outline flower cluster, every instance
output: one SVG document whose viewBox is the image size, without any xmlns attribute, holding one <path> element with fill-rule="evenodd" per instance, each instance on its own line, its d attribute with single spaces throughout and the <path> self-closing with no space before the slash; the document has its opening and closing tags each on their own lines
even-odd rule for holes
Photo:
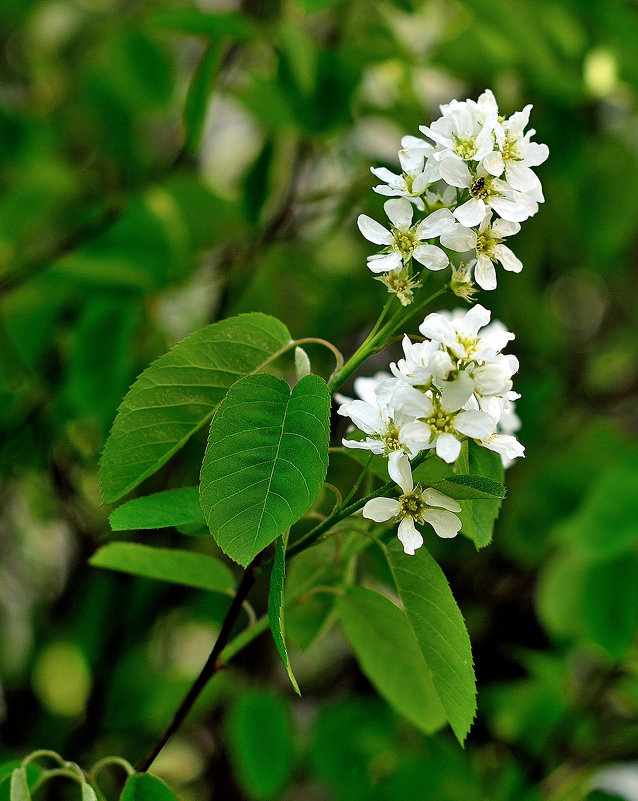
<svg viewBox="0 0 638 801">
<path fill-rule="evenodd" d="M 508 118 L 501 116 L 493 93 L 487 89 L 477 100 L 453 101 L 441 107 L 442 116 L 431 124 L 419 128 L 428 140 L 409 136 L 403 137 L 399 156 L 402 172 L 396 175 L 386 168 L 373 168 L 372 172 L 384 183 L 373 188 L 377 193 L 392 198 L 383 205 L 391 225 L 387 228 L 366 215 L 359 215 L 358 226 L 365 239 L 384 248 L 367 259 L 368 266 L 405 306 L 413 301 L 413 290 L 421 285 L 413 267 L 413 260 L 429 270 L 438 271 L 452 265 L 452 290 L 468 300 L 472 294 L 471 274 L 482 289 L 491 290 L 497 287 L 495 263 L 499 262 L 506 271 L 521 272 L 522 264 L 504 241 L 520 230 L 520 223 L 535 214 L 544 198 L 540 181 L 532 168 L 543 163 L 548 157 L 548 146 L 531 141 L 534 130 L 525 131 L 532 106 L 528 105 Z M 423 216 L 414 221 L 414 209 Z"/>
<path fill-rule="evenodd" d="M 410 461 L 426 450 L 432 450 L 449 465 L 457 461 L 464 440 L 472 439 L 481 446 L 499 453 L 506 463 L 524 454 L 524 449 L 512 433 L 518 426 L 512 403 L 520 396 L 513 389 L 512 378 L 519 368 L 516 357 L 502 352 L 514 336 L 498 321 L 490 323 L 491 313 L 479 304 L 464 312 L 429 314 L 418 328 L 424 340 L 415 343 L 406 335 L 403 340 L 403 358 L 390 365 L 390 372 L 354 382 L 359 399 L 343 401 L 337 413 L 348 418 L 366 435 L 364 439 L 343 439 L 344 447 L 365 449 L 387 458 L 390 477 L 401 487 L 403 494 L 397 499 L 373 499 L 363 509 L 364 516 L 377 521 L 395 518 L 399 519 L 399 536 L 407 553 L 412 553 L 424 542 L 414 523 L 429 522 L 440 537 L 454 537 L 462 525 L 454 513 L 460 511 L 458 503 L 433 489 L 413 485 Z"/>
</svg>

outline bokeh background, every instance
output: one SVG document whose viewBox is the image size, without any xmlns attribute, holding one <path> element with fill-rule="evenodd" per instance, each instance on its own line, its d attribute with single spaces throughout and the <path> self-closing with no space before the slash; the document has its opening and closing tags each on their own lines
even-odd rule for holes
<svg viewBox="0 0 638 801">
<path fill-rule="evenodd" d="M 109 753 L 137 762 L 157 736 L 205 659 L 230 599 L 91 568 L 86 559 L 111 536 L 96 477 L 97 459 L 119 402 L 137 372 L 192 330 L 228 315 L 257 309 L 280 317 L 295 336 L 324 336 L 349 355 L 377 316 L 386 291 L 364 267 L 370 247 L 355 228 L 357 213 L 383 214 L 369 166 L 395 167 L 400 138 L 438 115 L 438 104 L 493 89 L 505 114 L 532 102 L 536 140 L 549 143 L 551 159 L 539 169 L 547 202 L 516 238 L 514 248 L 526 266 L 521 276 L 500 272 L 498 290 L 479 297 L 517 336 L 519 409 L 527 458 L 508 472 L 509 492 L 491 546 L 477 553 L 468 540 L 432 544 L 469 624 L 479 684 L 479 715 L 464 751 L 447 731 L 428 738 L 386 707 L 360 672 L 332 615 L 330 595 L 310 599 L 288 625 L 302 698 L 294 697 L 267 636 L 258 640 L 212 683 L 189 724 L 164 751 L 154 768 L 186 799 L 285 799 L 289 801 L 517 801 L 638 798 L 638 457 L 636 447 L 638 383 L 638 5 L 630 1 L 394 0 L 2 0 L 0 21 L 0 762 L 44 746 L 86 765 Z M 147 491 L 194 482 L 203 450 L 201 438 L 145 485 Z M 132 536 L 141 542 L 207 550 L 211 543 L 170 531 Z M 334 457 L 330 480 L 345 487 L 352 469 Z M 308 346 L 316 371 L 329 374 L 328 357 Z M 368 372 L 388 363 L 387 351 Z"/>
</svg>

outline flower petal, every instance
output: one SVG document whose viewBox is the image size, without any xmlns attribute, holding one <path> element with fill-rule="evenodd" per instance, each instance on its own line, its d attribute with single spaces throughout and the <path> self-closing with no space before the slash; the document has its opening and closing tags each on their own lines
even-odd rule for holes
<svg viewBox="0 0 638 801">
<path fill-rule="evenodd" d="M 426 488 L 422 494 L 424 501 L 430 506 L 440 507 L 448 510 L 452 512 L 461 512 L 461 505 L 455 500 L 433 488 Z"/>
<path fill-rule="evenodd" d="M 462 323 L 463 330 L 467 335 L 476 336 L 479 330 L 489 324 L 491 317 L 491 311 L 487 309 L 480 304 L 475 304 L 466 312 L 465 317 Z"/>
<path fill-rule="evenodd" d="M 367 402 L 360 400 L 353 400 L 351 402 L 341 405 L 337 411 L 342 416 L 349 417 L 357 427 L 367 434 L 377 434 L 386 430 L 386 424 L 377 408 Z"/>
<path fill-rule="evenodd" d="M 466 436 L 479 439 L 483 439 L 490 436 L 494 432 L 495 421 L 490 415 L 482 411 L 462 411 L 455 417 L 454 424 L 455 429 Z"/>
<path fill-rule="evenodd" d="M 413 257 L 428 269 L 433 271 L 437 271 L 443 269 L 448 265 L 449 261 L 447 254 L 440 248 L 436 246 L 427 244 L 417 246 L 413 252 Z"/>
<path fill-rule="evenodd" d="M 512 188 L 518 191 L 525 192 L 529 191 L 540 185 L 540 181 L 536 174 L 529 167 L 516 163 L 511 163 L 507 165 L 506 179 Z"/>
<path fill-rule="evenodd" d="M 416 528 L 412 518 L 405 518 L 399 522 L 398 533 L 398 538 L 402 544 L 404 549 L 404 553 L 408 555 L 414 555 L 416 550 L 423 545 L 423 538 L 421 534 Z"/>
<path fill-rule="evenodd" d="M 489 199 L 489 204 L 500 216 L 509 221 L 521 222 L 529 218 L 532 212 L 521 202 L 517 202 L 496 196 Z M 526 196 L 522 193 L 518 193 L 521 200 Z"/>
<path fill-rule="evenodd" d="M 544 162 L 549 156 L 549 150 L 548 145 L 534 142 L 527 142 L 523 150 L 525 161 L 529 166 L 538 166 Z"/>
<path fill-rule="evenodd" d="M 440 238 L 441 244 L 446 247 L 461 253 L 471 250 L 476 246 L 477 236 L 475 231 L 460 224 L 456 224 L 454 229 L 443 233 Z"/>
<path fill-rule="evenodd" d="M 509 247 L 503 244 L 496 244 L 493 249 L 496 256 L 505 270 L 517 273 L 521 272 L 523 265 L 522 263 Z"/>
<path fill-rule="evenodd" d="M 399 441 L 407 447 L 412 454 L 417 454 L 423 450 L 430 448 L 434 444 L 432 440 L 430 427 L 420 421 L 411 422 L 402 427 L 399 436 Z"/>
<path fill-rule="evenodd" d="M 378 178 L 383 181 L 389 186 L 394 189 L 404 191 L 407 189 L 406 181 L 403 176 L 395 174 L 386 168 L 380 167 L 382 168 L 371 168 L 371 172 Z"/>
<path fill-rule="evenodd" d="M 464 188 L 469 187 L 471 183 L 471 175 L 466 163 L 457 157 L 449 156 L 442 158 L 439 165 L 441 178 L 448 184 L 455 187 Z"/>
<path fill-rule="evenodd" d="M 445 433 L 438 436 L 436 440 L 436 452 L 437 456 L 450 465 L 457 460 L 461 450 L 461 443 L 450 433 Z"/>
<path fill-rule="evenodd" d="M 413 211 L 413 206 L 406 198 L 397 198 L 384 202 L 384 209 L 387 215 L 394 227 L 402 231 L 407 231 L 410 227 L 412 223 Z"/>
<path fill-rule="evenodd" d="M 422 518 L 433 527 L 437 535 L 442 538 L 454 538 L 462 527 L 462 521 L 454 514 L 450 511 L 437 509 L 427 509 Z"/>
<path fill-rule="evenodd" d="M 470 228 L 479 225 L 483 218 L 485 213 L 485 204 L 480 198 L 471 198 L 453 211 L 453 213 L 457 220 L 465 227 Z"/>
<path fill-rule="evenodd" d="M 493 233 L 500 238 L 513 235 L 519 232 L 521 228 L 520 223 L 501 219 L 497 219 L 492 226 Z"/>
<path fill-rule="evenodd" d="M 474 389 L 474 382 L 471 377 L 467 372 L 460 372 L 454 381 L 445 381 L 440 384 L 441 390 L 441 406 L 447 411 L 453 412 L 459 410 L 466 402 L 472 394 Z"/>
<path fill-rule="evenodd" d="M 368 450 L 378 455 L 382 455 L 385 449 L 383 443 L 379 440 L 375 440 L 367 438 L 366 440 L 350 440 L 346 438 L 342 438 L 342 443 L 345 447 L 353 449 L 361 449 Z"/>
<path fill-rule="evenodd" d="M 486 255 L 479 255 L 475 268 L 474 277 L 477 284 L 484 290 L 492 290 L 497 287 L 496 270 L 491 260 Z"/>
<path fill-rule="evenodd" d="M 393 238 L 390 232 L 376 221 L 366 215 L 362 214 L 357 218 L 357 224 L 362 235 L 369 241 L 379 245 L 388 245 L 392 243 Z"/>
<path fill-rule="evenodd" d="M 503 160 L 502 155 L 499 151 L 492 151 L 483 159 L 482 164 L 486 171 L 496 177 L 501 176 L 505 168 L 505 164 Z"/>
<path fill-rule="evenodd" d="M 374 254 L 368 257 L 366 262 L 367 266 L 372 272 L 377 274 L 379 273 L 390 272 L 396 269 L 400 269 L 403 264 L 401 253 L 394 251 L 392 253 L 384 254 Z"/>
<path fill-rule="evenodd" d="M 481 441 L 480 445 L 499 454 L 509 460 L 525 456 L 525 448 L 513 435 L 507 434 L 493 434 L 492 436 Z"/>
<path fill-rule="evenodd" d="M 411 468 L 409 460 L 406 454 L 401 451 L 394 451 L 390 453 L 388 460 L 388 472 L 391 479 L 400 486 L 404 493 L 412 491 L 414 485 L 413 481 Z"/>
<path fill-rule="evenodd" d="M 455 333 L 449 319 L 444 315 L 437 313 L 430 313 L 424 319 L 419 328 L 420 333 L 425 337 L 434 340 L 438 342 L 447 343 L 451 342 L 454 338 Z"/>
<path fill-rule="evenodd" d="M 378 497 L 372 499 L 365 504 L 362 511 L 363 517 L 378 522 L 384 522 L 397 516 L 400 511 L 400 504 L 398 500 L 384 497 Z"/>
<path fill-rule="evenodd" d="M 420 240 L 429 239 L 440 236 L 444 232 L 452 230 L 456 224 L 454 217 L 449 209 L 438 209 L 430 214 L 418 224 L 416 231 L 417 235 Z"/>
</svg>

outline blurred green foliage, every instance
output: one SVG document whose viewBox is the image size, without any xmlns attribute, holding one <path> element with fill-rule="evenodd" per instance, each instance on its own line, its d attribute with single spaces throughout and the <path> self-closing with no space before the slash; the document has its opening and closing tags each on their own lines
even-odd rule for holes
<svg viewBox="0 0 638 801">
<path fill-rule="evenodd" d="M 430 738 L 380 701 L 334 623 L 334 595 L 303 596 L 310 577 L 323 570 L 327 586 L 343 580 L 343 567 L 306 553 L 289 567 L 302 615 L 288 615 L 291 659 L 304 696 L 297 701 L 270 642 L 257 640 L 211 683 L 184 731 L 165 749 L 155 768 L 185 799 L 213 798 L 451 801 L 570 801 L 625 797 L 601 768 L 638 757 L 638 569 L 637 330 L 638 18 L 634 2 L 466 0 L 256 0 L 192 3 L 176 0 L 5 0 L 0 6 L 0 632 L 0 761 L 20 759 L 36 747 L 54 748 L 82 765 L 114 752 L 134 762 L 144 755 L 204 662 L 230 597 L 87 567 L 89 556 L 111 536 L 96 480 L 97 459 L 119 402 L 135 376 L 170 346 L 205 323 L 250 310 L 274 314 L 297 336 L 323 336 L 348 353 L 361 341 L 385 297 L 364 266 L 367 247 L 353 224 L 358 211 L 378 214 L 383 200 L 371 192 L 370 165 L 393 167 L 400 137 L 436 116 L 436 104 L 493 88 L 506 113 L 534 102 L 532 122 L 552 155 L 540 171 L 547 203 L 514 242 L 525 268 L 521 275 L 503 274 L 488 304 L 516 335 L 526 461 L 513 467 L 493 543 L 479 552 L 466 539 L 431 543 L 468 621 L 479 683 L 479 716 L 463 752 L 446 732 Z M 197 434 L 182 455 L 146 483 L 148 492 L 196 484 L 204 439 Z M 217 555 L 208 538 L 186 538 L 171 529 L 121 537 Z M 335 453 L 328 480 L 346 489 L 358 471 L 355 462 Z M 381 587 L 388 584 L 387 565 L 369 548 L 360 559 Z M 307 345 L 314 370 L 326 375 L 333 366 L 323 349 Z M 106 794 L 123 783 L 106 776 Z M 358 548 L 354 531 L 342 546 Z M 369 373 L 388 363 L 383 353 Z M 0 775 L 0 799 L 9 789 Z"/>
</svg>

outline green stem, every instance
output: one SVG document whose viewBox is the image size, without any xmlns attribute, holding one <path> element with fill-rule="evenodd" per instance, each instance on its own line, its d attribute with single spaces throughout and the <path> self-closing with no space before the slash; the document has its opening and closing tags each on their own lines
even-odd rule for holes
<svg viewBox="0 0 638 801">
<path fill-rule="evenodd" d="M 389 307 L 389 303 L 386 304 L 372 330 L 361 345 L 342 367 L 336 370 L 329 379 L 328 384 L 331 394 L 335 393 L 341 386 L 369 356 L 383 349 L 389 342 L 397 329 L 401 328 L 409 319 L 446 291 L 445 287 L 438 290 L 416 306 L 412 306 L 406 311 L 402 308 L 398 310 L 383 327 L 379 328 L 380 323 L 384 318 L 386 312 Z"/>
<path fill-rule="evenodd" d="M 354 496 L 360 485 L 367 473 L 371 463 L 374 454 L 370 453 L 369 457 L 363 469 L 352 488 L 343 501 L 342 500 L 341 506 L 346 506 Z"/>
<path fill-rule="evenodd" d="M 132 765 L 124 758 L 117 756 L 108 756 L 101 759 L 93 765 L 88 774 L 91 781 L 95 782 L 97 776 L 100 771 L 107 766 L 116 765 L 124 769 L 128 775 L 132 775 L 135 771 Z"/>
<path fill-rule="evenodd" d="M 295 555 L 305 550 L 312 545 L 339 522 L 359 510 L 371 499 L 382 496 L 388 493 L 393 493 L 396 489 L 396 483 L 392 480 L 350 505 L 343 505 L 294 544 L 287 549 L 287 558 Z M 430 450 L 414 459 L 412 464 L 413 470 L 432 455 L 433 451 Z M 272 563 L 267 562 L 261 567 L 260 572 L 266 570 Z"/>
<path fill-rule="evenodd" d="M 43 758 L 49 758 L 58 763 L 61 767 L 66 768 L 68 763 L 55 751 L 44 749 L 40 749 L 31 753 L 22 761 L 22 765 L 25 766 L 31 762 Z"/>
<path fill-rule="evenodd" d="M 375 335 L 379 329 L 382 323 L 385 318 L 393 300 L 393 296 L 391 294 L 387 300 L 378 318 L 366 339 L 366 341 Z"/>
</svg>

